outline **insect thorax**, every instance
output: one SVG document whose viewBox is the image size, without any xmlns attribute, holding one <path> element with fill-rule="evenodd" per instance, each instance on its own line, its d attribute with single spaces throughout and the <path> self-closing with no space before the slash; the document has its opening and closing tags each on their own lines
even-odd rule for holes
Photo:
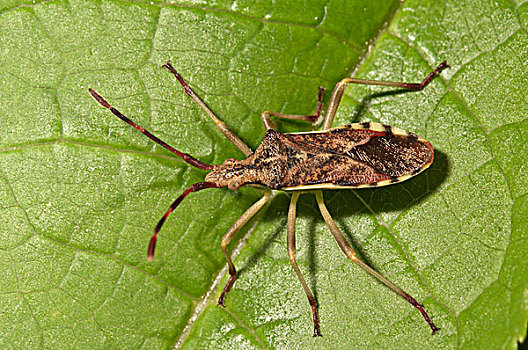
<svg viewBox="0 0 528 350">
<path fill-rule="evenodd" d="M 231 158 L 227 159 L 224 163 L 215 167 L 206 177 L 206 181 L 215 182 L 234 190 L 242 186 L 251 184 L 260 185 L 274 189 L 280 189 L 283 185 L 284 179 L 288 171 L 295 159 L 288 155 L 292 151 L 284 143 L 284 137 L 276 131 L 268 129 L 262 142 L 255 151 L 247 158 L 239 161 Z"/>
</svg>

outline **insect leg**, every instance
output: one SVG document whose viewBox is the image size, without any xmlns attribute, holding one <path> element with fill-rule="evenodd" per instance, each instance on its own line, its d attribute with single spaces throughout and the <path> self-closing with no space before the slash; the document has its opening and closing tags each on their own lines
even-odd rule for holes
<svg viewBox="0 0 528 350">
<path fill-rule="evenodd" d="M 186 94 L 198 104 L 206 114 L 210 117 L 217 127 L 231 143 L 235 145 L 239 150 L 247 156 L 253 153 L 253 152 L 233 131 L 229 129 L 227 125 L 217 117 L 197 95 L 190 86 L 186 83 L 178 72 L 174 69 L 169 60 L 163 67 L 167 68 L 176 78 L 183 87 Z"/>
<path fill-rule="evenodd" d="M 237 232 L 263 207 L 265 203 L 269 200 L 271 193 L 270 191 L 266 191 L 261 199 L 252 205 L 227 231 L 222 238 L 221 243 L 221 248 L 223 252 L 228 265 L 230 277 L 220 296 L 217 304 L 225 307 L 224 300 L 226 295 L 229 290 L 234 282 L 236 274 L 236 270 L 231 258 L 226 248 L 229 243 Z"/>
<path fill-rule="evenodd" d="M 293 192 L 289 208 L 287 226 L 287 249 L 290 262 L 305 292 L 312 310 L 314 329 L 313 337 L 321 336 L 319 328 L 319 322 L 316 302 L 314 297 L 302 275 L 295 259 L 296 251 L 295 230 L 296 208 L 297 201 L 299 196 L 299 192 Z"/>
<path fill-rule="evenodd" d="M 432 330 L 433 335 L 438 329 L 434 324 L 422 305 L 420 304 L 412 297 L 392 282 L 358 258 L 352 248 L 338 228 L 327 209 L 324 203 L 322 191 L 318 190 L 316 194 L 317 203 L 321 213 L 326 223 L 341 249 L 347 257 L 369 274 L 377 279 L 386 286 L 403 298 L 420 311 L 421 314 Z"/>
<path fill-rule="evenodd" d="M 445 60 L 430 73 L 427 76 L 421 83 L 413 83 L 395 82 L 370 80 L 351 78 L 346 78 L 337 83 L 333 91 L 322 127 L 323 130 L 327 130 L 331 128 L 336 112 L 341 100 L 345 87 L 349 84 L 355 84 L 372 85 L 394 87 L 411 90 L 421 90 L 427 86 L 441 71 L 449 67 L 449 66 Z"/>
<path fill-rule="evenodd" d="M 271 129 L 276 129 L 270 117 L 272 116 L 284 119 L 297 120 L 312 122 L 316 121 L 319 117 L 321 113 L 323 105 L 322 99 L 324 90 L 326 90 L 322 87 L 319 87 L 317 98 L 317 102 L 316 113 L 313 115 L 297 115 L 280 113 L 276 112 L 266 111 L 261 114 L 261 119 L 266 129 L 266 130 Z"/>
</svg>

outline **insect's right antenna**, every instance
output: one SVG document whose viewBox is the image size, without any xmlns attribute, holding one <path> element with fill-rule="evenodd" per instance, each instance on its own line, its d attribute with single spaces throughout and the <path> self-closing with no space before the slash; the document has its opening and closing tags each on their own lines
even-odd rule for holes
<svg viewBox="0 0 528 350">
<path fill-rule="evenodd" d="M 213 182 L 200 182 L 192 185 L 186 190 L 174 201 L 155 227 L 154 232 L 149 244 L 147 254 L 147 258 L 150 263 L 153 259 L 157 238 L 157 234 L 158 234 L 165 221 L 170 214 L 183 200 L 189 193 L 199 191 L 203 189 L 210 188 L 217 188 L 221 186 Z"/>
<path fill-rule="evenodd" d="M 92 97 L 100 104 L 104 107 L 109 109 L 113 114 L 133 127 L 158 144 L 180 157 L 186 162 L 191 165 L 197 168 L 204 170 L 211 170 L 215 166 L 201 162 L 196 159 L 188 154 L 180 152 L 174 148 L 158 138 L 147 130 L 133 122 L 116 109 L 109 104 L 106 100 L 93 89 L 89 88 L 89 91 Z"/>
</svg>

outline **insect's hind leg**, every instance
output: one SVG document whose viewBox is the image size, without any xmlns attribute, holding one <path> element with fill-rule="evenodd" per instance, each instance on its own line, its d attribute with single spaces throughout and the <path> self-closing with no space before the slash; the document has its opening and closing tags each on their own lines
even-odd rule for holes
<svg viewBox="0 0 528 350">
<path fill-rule="evenodd" d="M 236 233 L 259 211 L 269 199 L 271 194 L 271 191 L 266 191 L 261 199 L 255 203 L 249 208 L 244 213 L 228 230 L 224 235 L 221 241 L 221 248 L 223 252 L 228 265 L 230 277 L 221 294 L 218 300 L 218 305 L 225 306 L 224 302 L 226 294 L 232 286 L 236 277 L 236 270 L 232 260 L 226 248 Z"/>
<path fill-rule="evenodd" d="M 311 115 L 297 115 L 280 113 L 276 112 L 266 111 L 261 114 L 261 119 L 266 129 L 266 130 L 271 129 L 276 129 L 270 117 L 272 116 L 284 119 L 295 120 L 299 120 L 303 121 L 312 122 L 316 121 L 320 116 L 322 110 L 323 104 L 322 99 L 324 90 L 324 87 L 319 87 L 317 98 L 317 103 L 316 110 L 315 114 Z"/>
<path fill-rule="evenodd" d="M 345 89 L 348 84 L 355 84 L 372 85 L 394 87 L 411 90 L 421 90 L 427 86 L 441 71 L 449 67 L 446 61 L 443 61 L 430 73 L 427 76 L 421 83 L 408 83 L 402 82 L 382 81 L 350 78 L 346 78 L 337 83 L 333 91 L 322 127 L 322 130 L 327 130 L 331 128 L 334 120 L 337 109 L 339 105 Z"/>
<path fill-rule="evenodd" d="M 173 67 L 169 61 L 163 67 L 168 69 L 175 77 L 183 87 L 186 94 L 198 104 L 212 120 L 220 131 L 224 134 L 225 137 L 247 156 L 253 153 L 253 152 L 246 143 L 239 138 L 233 131 L 229 129 L 227 125 L 217 117 L 197 95 L 193 90 L 184 80 L 178 72 Z"/>
<path fill-rule="evenodd" d="M 321 336 L 319 328 L 319 321 L 316 302 L 314 297 L 311 291 L 303 277 L 295 259 L 296 251 L 295 231 L 296 209 L 296 204 L 299 196 L 299 192 L 293 192 L 289 208 L 287 226 L 287 247 L 289 260 L 305 292 L 312 310 L 313 321 L 314 325 L 314 330 L 313 337 Z"/>
<path fill-rule="evenodd" d="M 419 304 L 416 300 L 396 285 L 378 272 L 369 266 L 357 257 L 353 249 L 338 228 L 327 209 L 324 203 L 322 191 L 318 190 L 316 193 L 316 199 L 321 213 L 326 223 L 338 244 L 341 249 L 349 259 L 379 281 L 403 298 L 413 306 L 418 309 L 422 316 L 431 328 L 433 334 L 440 329 L 435 326 L 435 325 L 430 317 L 424 309 L 423 305 Z"/>
</svg>

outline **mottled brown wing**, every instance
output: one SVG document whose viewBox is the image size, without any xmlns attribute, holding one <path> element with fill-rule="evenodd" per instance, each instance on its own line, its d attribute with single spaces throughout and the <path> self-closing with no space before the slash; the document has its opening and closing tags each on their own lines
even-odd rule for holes
<svg viewBox="0 0 528 350">
<path fill-rule="evenodd" d="M 295 133 L 287 134 L 283 134 L 287 139 L 296 144 L 303 146 L 314 146 L 328 152 L 340 154 L 345 154 L 355 147 L 362 145 L 370 141 L 372 137 L 385 135 L 386 133 L 362 129 L 360 130 L 343 127 L 344 128 L 333 129 L 326 132 Z"/>
<path fill-rule="evenodd" d="M 382 137 L 374 137 L 368 142 L 360 146 L 354 148 L 347 153 L 354 159 L 369 165 L 379 172 L 393 177 L 397 177 L 405 175 L 413 175 L 421 171 L 432 163 L 433 159 L 433 150 L 431 144 L 427 141 L 418 139 L 416 135 L 405 137 L 390 135 L 386 135 Z"/>
<path fill-rule="evenodd" d="M 283 180 L 282 187 L 292 187 L 308 185 L 325 184 L 331 184 L 337 186 L 354 186 L 360 184 L 365 184 L 376 183 L 385 180 L 391 179 L 391 176 L 381 174 L 371 167 L 348 156 L 326 153 L 322 153 L 310 157 L 290 169 Z"/>
<path fill-rule="evenodd" d="M 302 148 L 316 148 L 325 153 L 346 156 L 369 167 L 382 175 L 386 175 L 393 178 L 418 173 L 432 163 L 433 157 L 433 150 L 430 143 L 414 134 L 382 124 L 373 123 L 355 124 L 366 129 L 357 129 L 345 127 L 330 130 L 326 132 L 316 133 L 284 134 L 286 138 L 293 144 L 297 144 Z M 376 130 L 367 129 L 369 127 L 375 128 Z"/>
</svg>

